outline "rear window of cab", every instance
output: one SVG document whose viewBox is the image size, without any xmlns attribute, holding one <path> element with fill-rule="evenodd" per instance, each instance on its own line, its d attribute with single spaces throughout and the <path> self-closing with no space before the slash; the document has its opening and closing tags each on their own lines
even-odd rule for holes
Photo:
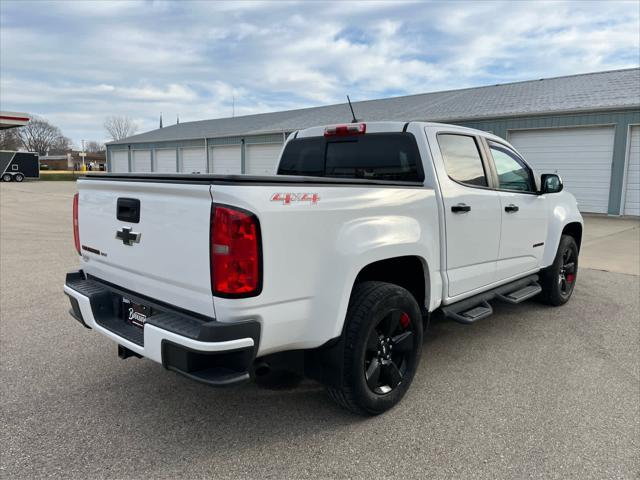
<svg viewBox="0 0 640 480">
<path fill-rule="evenodd" d="M 417 144 L 414 135 L 404 132 L 376 133 L 335 138 L 314 137 L 294 139 L 289 142 L 283 152 L 277 174 L 282 175 L 315 176 L 325 177 L 420 182 L 424 180 Z"/>
</svg>

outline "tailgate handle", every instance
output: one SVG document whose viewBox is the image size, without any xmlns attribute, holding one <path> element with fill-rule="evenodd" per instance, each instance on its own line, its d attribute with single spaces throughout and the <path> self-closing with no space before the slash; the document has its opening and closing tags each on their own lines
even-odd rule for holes
<svg viewBox="0 0 640 480">
<path fill-rule="evenodd" d="M 131 223 L 138 223 L 140 218 L 140 202 L 138 199 L 128 198 L 117 198 L 117 219 L 123 221 Z"/>
</svg>

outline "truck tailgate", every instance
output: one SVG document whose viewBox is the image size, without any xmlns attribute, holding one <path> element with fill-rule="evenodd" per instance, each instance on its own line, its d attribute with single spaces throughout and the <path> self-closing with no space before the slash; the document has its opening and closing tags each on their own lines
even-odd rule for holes
<svg viewBox="0 0 640 480">
<path fill-rule="evenodd" d="M 209 253 L 211 199 L 209 184 L 183 182 L 173 183 L 158 181 L 138 182 L 80 179 L 78 183 L 79 201 L 79 233 L 82 252 L 82 268 L 88 274 L 136 293 L 177 307 L 211 317 L 215 316 L 211 287 Z M 126 199 L 120 217 L 127 218 L 126 204 L 135 205 L 139 200 L 139 221 L 118 219 L 118 199 Z M 130 240 L 139 233 L 138 242 Z"/>
</svg>

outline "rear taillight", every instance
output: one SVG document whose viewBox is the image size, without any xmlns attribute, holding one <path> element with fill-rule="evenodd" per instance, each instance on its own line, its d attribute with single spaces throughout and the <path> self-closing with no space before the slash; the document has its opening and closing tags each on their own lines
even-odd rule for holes
<svg viewBox="0 0 640 480">
<path fill-rule="evenodd" d="M 74 241 L 75 247 L 79 255 L 81 252 L 80 242 L 79 235 L 78 209 L 79 194 L 75 193 L 73 200 L 73 227 Z"/>
<path fill-rule="evenodd" d="M 347 124 L 331 126 L 325 128 L 324 135 L 325 137 L 340 136 L 357 135 L 366 133 L 366 123 L 358 123 L 356 124 Z"/>
<path fill-rule="evenodd" d="M 211 213 L 210 252 L 212 293 L 217 296 L 228 297 L 245 297 L 254 296 L 260 293 L 261 285 L 260 227 L 257 217 L 249 212 L 232 207 L 213 204 Z"/>
</svg>

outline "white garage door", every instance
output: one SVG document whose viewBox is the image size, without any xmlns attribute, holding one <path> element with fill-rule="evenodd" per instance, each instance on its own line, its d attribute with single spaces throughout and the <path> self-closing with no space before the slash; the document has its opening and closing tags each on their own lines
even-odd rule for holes
<svg viewBox="0 0 640 480">
<path fill-rule="evenodd" d="M 282 144 L 267 144 L 263 145 L 247 145 L 246 148 L 245 169 L 246 173 L 254 175 L 271 175 L 275 174 L 276 165 L 280 152 L 282 149 Z"/>
<path fill-rule="evenodd" d="M 625 194 L 623 214 L 628 215 L 640 216 L 640 126 L 636 126 L 631 128 L 630 146 L 626 176 Z"/>
<path fill-rule="evenodd" d="M 241 174 L 241 147 L 238 145 L 232 145 L 230 146 L 217 146 L 211 147 L 210 152 L 213 168 L 213 173 L 218 174 Z"/>
<path fill-rule="evenodd" d="M 576 197 L 580 211 L 586 212 L 607 213 L 608 205 L 614 134 L 614 127 L 587 127 L 583 128 L 567 128 L 515 131 L 510 133 L 509 140 L 538 173 L 558 173 L 562 178 L 566 189 Z"/>
<path fill-rule="evenodd" d="M 151 150 L 132 150 L 132 172 L 151 172 Z"/>
<path fill-rule="evenodd" d="M 176 173 L 176 149 L 158 149 L 154 151 L 154 164 L 155 162 L 154 170 L 155 172 L 170 173 Z"/>
<path fill-rule="evenodd" d="M 207 173 L 206 156 L 204 148 L 183 148 L 181 151 L 181 171 L 187 173 Z"/>
<path fill-rule="evenodd" d="M 110 171 L 120 173 L 129 171 L 128 160 L 128 151 L 124 150 L 119 151 L 111 151 L 111 164 Z"/>
</svg>

